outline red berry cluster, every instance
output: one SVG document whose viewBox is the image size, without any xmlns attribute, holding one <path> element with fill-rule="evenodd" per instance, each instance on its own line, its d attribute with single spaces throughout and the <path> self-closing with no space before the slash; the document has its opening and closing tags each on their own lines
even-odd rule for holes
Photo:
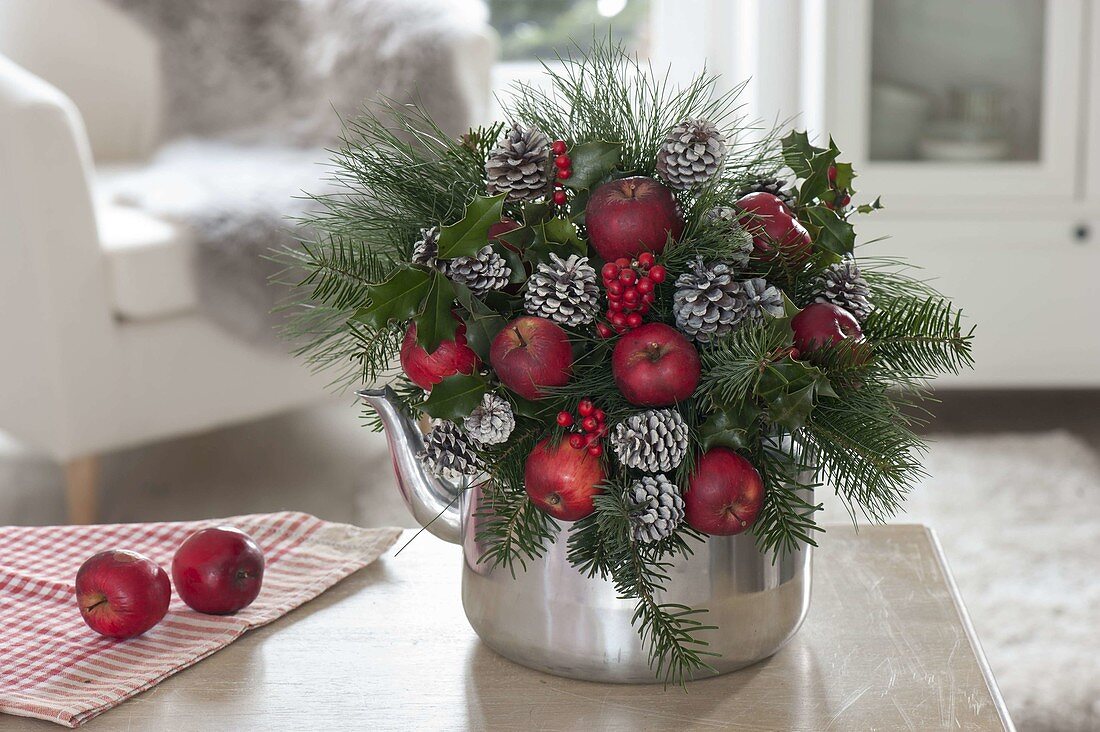
<svg viewBox="0 0 1100 732">
<path fill-rule="evenodd" d="M 599 440 L 607 434 L 606 416 L 603 410 L 596 407 L 591 399 L 583 399 L 578 403 L 576 415 L 564 410 L 557 415 L 557 422 L 559 426 L 569 429 L 572 433 L 568 440 L 571 447 L 575 449 L 587 449 L 590 456 L 599 457 L 604 452 Z"/>
<path fill-rule="evenodd" d="M 555 205 L 564 206 L 567 201 L 567 195 L 562 181 L 569 179 L 572 174 L 571 166 L 572 162 L 567 152 L 567 146 L 564 140 L 555 140 L 551 146 L 551 150 L 555 157 L 556 174 L 555 189 L 553 193 L 553 201 Z"/>
<path fill-rule="evenodd" d="M 830 165 L 827 171 L 827 176 L 830 188 L 834 195 L 834 199 L 831 201 L 826 200 L 825 205 L 831 209 L 844 209 L 851 203 L 851 197 L 847 190 L 843 189 L 838 189 L 836 184 L 837 180 L 837 167 L 834 165 Z"/>
<path fill-rule="evenodd" d="M 642 318 L 649 310 L 655 299 L 655 286 L 666 280 L 667 272 L 664 266 L 656 263 L 653 253 L 643 252 L 634 260 L 620 258 L 603 266 L 601 274 L 608 296 L 609 306 L 606 315 L 608 323 L 597 323 L 597 333 L 604 338 L 612 337 L 613 333 L 636 328 L 642 324 Z"/>
</svg>

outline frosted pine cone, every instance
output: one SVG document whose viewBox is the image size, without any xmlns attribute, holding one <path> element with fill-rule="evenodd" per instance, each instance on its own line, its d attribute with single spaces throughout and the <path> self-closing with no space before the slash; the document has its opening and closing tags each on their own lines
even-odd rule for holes
<svg viewBox="0 0 1100 732">
<path fill-rule="evenodd" d="M 465 418 L 463 425 L 469 437 L 482 445 L 498 444 L 507 441 L 515 426 L 515 418 L 510 405 L 507 400 L 495 394 L 487 393 L 483 397 L 481 404 L 473 410 L 469 416 Z"/>
<path fill-rule="evenodd" d="M 635 541 L 645 543 L 655 543 L 671 535 L 683 520 L 685 513 L 684 502 L 677 487 L 668 478 L 661 474 L 653 476 L 643 476 L 631 486 L 629 496 L 635 505 L 630 517 Z"/>
<path fill-rule="evenodd" d="M 870 299 L 870 287 L 863 277 L 854 259 L 848 258 L 841 262 L 828 266 L 819 279 L 819 290 L 821 294 L 816 298 L 816 302 L 829 302 L 850 312 L 858 321 L 863 322 L 874 309 Z"/>
<path fill-rule="evenodd" d="M 550 185 L 550 141 L 546 135 L 535 127 L 525 128 L 517 124 L 503 134 L 489 154 L 485 167 L 487 178 L 487 190 L 490 195 L 507 194 L 508 201 L 525 201 L 539 198 L 546 194 Z"/>
<path fill-rule="evenodd" d="M 438 265 L 441 271 L 450 279 L 466 286 L 476 294 L 482 294 L 505 287 L 511 275 L 511 269 L 503 258 L 493 250 L 492 245 L 486 245 L 473 256 L 459 257 L 449 260 L 440 260 Z"/>
<path fill-rule="evenodd" d="M 688 427 L 680 413 L 674 409 L 646 410 L 648 411 L 633 415 L 616 425 L 610 439 L 610 443 L 620 461 L 624 466 L 651 473 L 670 471 L 678 467 L 686 455 L 688 447 Z"/>
<path fill-rule="evenodd" d="M 698 258 L 692 270 L 681 275 L 676 281 L 676 289 L 673 295 L 673 310 L 677 326 L 683 332 L 699 342 L 705 343 L 733 331 L 745 321 L 756 322 L 762 320 L 765 314 L 777 317 L 783 315 L 783 304 L 781 292 L 761 278 L 753 278 L 742 281 L 735 280 L 731 267 L 727 263 L 718 262 L 705 265 Z"/>
<path fill-rule="evenodd" d="M 745 306 L 745 318 L 751 322 L 762 322 L 765 316 L 782 317 L 784 313 L 784 306 L 781 292 L 777 287 L 770 285 L 762 278 L 750 278 L 741 282 L 741 299 Z"/>
<path fill-rule="evenodd" d="M 796 192 L 787 180 L 775 177 L 766 177 L 741 187 L 736 193 L 736 199 L 755 192 L 765 192 L 773 195 L 781 199 L 789 206 L 794 206 Z"/>
<path fill-rule="evenodd" d="M 738 222 L 739 213 L 733 207 L 719 206 L 706 211 L 705 217 L 716 225 L 724 228 L 731 243 L 731 249 L 730 254 L 726 256 L 725 261 L 732 266 L 738 268 L 743 268 L 748 265 L 753 248 L 753 237 Z"/>
<path fill-rule="evenodd" d="M 714 177 L 723 163 L 726 153 L 725 138 L 715 125 L 708 121 L 688 119 L 675 126 L 667 135 L 658 152 L 656 165 L 659 175 L 674 189 L 685 190 L 704 183 Z"/>
<path fill-rule="evenodd" d="M 421 459 L 426 468 L 433 474 L 449 480 L 456 480 L 475 475 L 482 470 L 483 466 L 474 451 L 474 446 L 468 435 L 454 422 L 442 420 L 424 437 L 424 449 Z"/>
<path fill-rule="evenodd" d="M 529 279 L 527 292 L 525 296 L 525 309 L 530 314 L 550 319 L 567 326 L 577 326 L 594 322 L 599 310 L 599 290 L 596 271 L 588 263 L 588 258 L 571 255 L 565 261 L 551 252 L 549 262 L 540 263 Z"/>
<path fill-rule="evenodd" d="M 411 257 L 412 263 L 435 269 L 437 265 L 438 241 L 440 229 L 437 225 L 433 227 L 421 229 L 420 238 L 414 244 Z"/>
</svg>

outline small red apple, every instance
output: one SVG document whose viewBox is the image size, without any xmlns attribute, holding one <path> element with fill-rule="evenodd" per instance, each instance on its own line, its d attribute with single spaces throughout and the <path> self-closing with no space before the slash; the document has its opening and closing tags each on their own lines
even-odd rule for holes
<svg viewBox="0 0 1100 732">
<path fill-rule="evenodd" d="M 856 355 L 862 359 L 869 355 L 863 347 L 854 344 L 863 344 L 863 334 L 858 320 L 846 310 L 831 303 L 815 302 L 800 311 L 791 321 L 791 327 L 794 334 L 794 344 L 802 355 L 809 355 L 817 349 L 840 343 L 846 339 L 852 339 L 854 348 L 860 348 Z"/>
<path fill-rule="evenodd" d="M 495 336 L 490 349 L 490 362 L 501 382 L 511 390 L 528 399 L 537 400 L 546 396 L 544 388 L 566 385 L 570 378 L 573 358 L 572 349 L 566 333 L 559 325 L 548 319 L 525 315 L 510 322 Z"/>
<path fill-rule="evenodd" d="M 612 375 L 620 391 L 631 404 L 642 406 L 666 406 L 689 398 L 699 383 L 701 369 L 698 354 L 694 346 L 676 329 L 661 323 L 647 323 L 621 336 L 612 354 Z"/>
<path fill-rule="evenodd" d="M 219 526 L 198 531 L 187 538 L 179 547 L 173 559 L 172 574 L 177 594 L 191 609 L 208 614 L 231 614 L 251 604 L 260 592 L 265 566 L 264 554 L 254 540 L 245 533 L 231 526 Z"/>
<path fill-rule="evenodd" d="M 568 440 L 563 440 L 554 445 L 549 438 L 537 444 L 527 459 L 525 469 L 525 489 L 533 503 L 543 511 L 560 520 L 574 522 L 594 512 L 593 496 L 603 492 L 601 485 L 606 476 L 599 457 L 591 454 L 587 447 L 576 448 L 570 445 Z"/>
<path fill-rule="evenodd" d="M 743 532 L 753 524 L 761 511 L 764 495 L 763 483 L 760 474 L 750 462 L 729 448 L 716 446 L 699 457 L 689 481 L 688 489 L 683 495 L 686 520 L 691 527 L 701 532 L 714 535 L 734 535 Z"/>
<path fill-rule="evenodd" d="M 755 192 L 744 196 L 736 202 L 736 208 L 742 212 L 738 223 L 752 235 L 755 253 L 761 259 L 766 261 L 775 258 L 777 251 L 787 260 L 796 265 L 805 261 L 811 255 L 812 243 L 811 236 L 784 201 L 769 193 Z"/>
<path fill-rule="evenodd" d="M 677 202 L 670 190 L 658 181 L 647 177 L 636 176 L 610 181 L 601 185 L 594 190 L 586 206 L 585 224 L 591 244 L 605 261 L 613 261 L 620 257 L 633 258 L 643 251 L 662 252 L 670 236 L 674 242 L 682 234 L 685 224 Z"/>
<path fill-rule="evenodd" d="M 77 600 L 83 619 L 92 630 L 110 638 L 125 639 L 140 635 L 155 626 L 166 614 L 171 596 L 171 584 L 165 571 L 149 558 L 134 552 L 121 550 L 99 552 L 86 560 L 78 570 L 75 582 Z"/>
<path fill-rule="evenodd" d="M 468 347 L 465 336 L 466 326 L 462 322 L 457 326 L 454 339 L 441 342 L 437 349 L 430 354 L 417 343 L 417 331 L 415 323 L 410 323 L 406 332 L 400 352 L 400 362 L 405 373 L 415 384 L 427 390 L 447 377 L 458 373 L 471 374 L 475 371 L 479 363 L 477 355 Z"/>
</svg>

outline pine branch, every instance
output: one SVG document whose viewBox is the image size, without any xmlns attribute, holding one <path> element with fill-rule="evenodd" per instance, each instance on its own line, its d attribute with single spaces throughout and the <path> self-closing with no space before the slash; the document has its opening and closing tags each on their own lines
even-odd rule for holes
<svg viewBox="0 0 1100 732">
<path fill-rule="evenodd" d="M 543 63 L 550 90 L 515 83 L 504 103 L 507 115 L 561 135 L 571 141 L 605 140 L 624 143 L 621 166 L 625 173 L 654 176 L 655 172 L 654 153 L 670 129 L 685 118 L 702 118 L 711 121 L 726 133 L 728 150 L 723 177 L 737 181 L 756 176 L 757 171 L 777 169 L 780 162 L 775 132 L 745 118 L 739 97 L 745 85 L 741 84 L 724 93 L 717 93 L 717 77 L 704 72 L 682 88 L 671 83 L 668 70 L 662 75 L 626 52 L 620 44 L 609 41 L 595 42 L 591 49 L 558 54 L 557 63 Z"/>
</svg>

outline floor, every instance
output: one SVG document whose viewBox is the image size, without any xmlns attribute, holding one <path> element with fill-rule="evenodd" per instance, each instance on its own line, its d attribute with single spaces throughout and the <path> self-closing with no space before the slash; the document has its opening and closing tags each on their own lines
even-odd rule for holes
<svg viewBox="0 0 1100 732">
<path fill-rule="evenodd" d="M 107 455 L 102 462 L 102 521 L 111 522 L 178 520 L 290 509 L 306 511 L 327 519 L 366 525 L 411 525 L 397 497 L 383 437 L 360 426 L 361 414 L 348 398 L 334 401 L 310 409 L 266 420 Z M 949 392 L 941 395 L 941 403 L 932 407 L 938 418 L 928 429 L 954 433 L 1069 430 L 1100 452 L 1100 392 Z M 60 468 L 13 445 L 0 443 L 0 524 L 51 524 L 65 521 Z"/>
</svg>

